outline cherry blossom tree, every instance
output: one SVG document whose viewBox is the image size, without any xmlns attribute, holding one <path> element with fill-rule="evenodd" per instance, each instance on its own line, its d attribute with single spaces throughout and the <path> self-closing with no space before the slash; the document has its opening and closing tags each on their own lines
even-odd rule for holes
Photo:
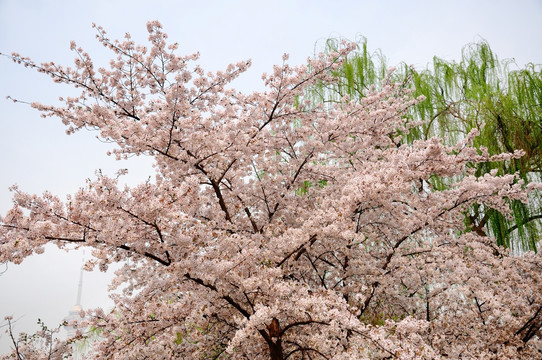
<svg viewBox="0 0 542 360">
<path fill-rule="evenodd" d="M 72 355 L 72 349 L 70 345 L 70 341 L 62 341 L 57 338 L 57 334 L 61 331 L 62 326 L 51 329 L 46 326 L 39 318 L 38 323 L 40 330 L 33 334 L 21 333 L 17 339 L 14 332 L 13 317 L 9 316 L 4 319 L 6 323 L 0 327 L 6 327 L 6 332 L 12 341 L 13 347 L 12 353 L 8 355 L 0 356 L 0 359 L 13 359 L 22 360 L 27 359 L 60 360 Z"/>
<path fill-rule="evenodd" d="M 0 221 L 0 261 L 19 263 L 51 242 L 62 248 L 92 247 L 94 259 L 86 265 L 104 270 L 114 262 L 122 265 L 113 282 L 115 307 L 110 313 L 97 309 L 86 313 L 89 328 L 100 336 L 90 357 L 120 359 L 327 359 L 540 358 L 542 315 L 542 257 L 532 252 L 516 258 L 489 237 L 464 231 L 464 214 L 474 202 L 510 215 L 509 200 L 527 201 L 529 194 L 542 188 L 538 183 L 525 184 L 517 175 L 493 172 L 477 177 L 474 165 L 519 158 L 522 152 L 489 156 L 487 149 L 472 147 L 476 129 L 455 145 L 446 145 L 437 137 L 405 143 L 400 139 L 419 123 L 406 120 L 405 114 L 420 99 L 414 99 L 408 84 L 385 81 L 380 89 L 369 89 L 361 100 L 351 101 L 347 96 L 335 103 L 315 105 L 303 98 L 310 88 L 322 82 L 336 81 L 335 72 L 355 45 L 345 44 L 335 52 L 320 55 L 296 68 L 286 62 L 261 77 L 268 90 L 243 95 L 229 84 L 249 67 L 250 61 L 229 65 L 224 71 L 206 72 L 195 63 L 199 55 L 178 56 L 157 21 L 148 23 L 150 47 L 137 46 L 127 34 L 123 41 L 111 41 L 102 27 L 96 27 L 98 40 L 115 54 L 109 68 L 95 68 L 90 56 L 73 42 L 71 48 L 77 55 L 73 69 L 52 63 L 40 64 L 14 53 L 11 59 L 80 90 L 79 96 L 62 99 L 62 106 L 31 104 L 46 117 L 60 117 L 70 133 L 82 129 L 98 130 L 101 138 L 117 144 L 114 154 L 118 159 L 134 155 L 150 156 L 155 160 L 156 178 L 133 188 L 119 186 L 119 178 L 99 174 L 76 193 L 63 201 L 52 194 L 32 195 L 13 187 L 15 205 Z M 442 191 L 431 186 L 432 177 L 449 178 L 450 187 Z"/>
</svg>

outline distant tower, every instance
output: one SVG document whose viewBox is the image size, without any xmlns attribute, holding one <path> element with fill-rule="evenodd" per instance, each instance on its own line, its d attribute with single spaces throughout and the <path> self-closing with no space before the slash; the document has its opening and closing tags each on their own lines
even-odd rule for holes
<svg viewBox="0 0 542 360">
<path fill-rule="evenodd" d="M 82 291 L 83 271 L 83 267 L 81 267 L 78 288 L 76 304 L 72 308 L 69 312 L 68 316 L 63 319 L 70 325 L 65 327 L 67 332 L 68 338 L 74 337 L 78 329 L 78 324 L 82 319 L 80 313 L 82 310 L 81 299 Z M 70 359 L 76 360 L 80 359 L 80 352 L 76 343 L 72 343 L 73 351 L 73 357 Z"/>
<path fill-rule="evenodd" d="M 69 312 L 68 316 L 64 320 L 70 324 L 76 323 L 74 326 L 67 326 L 66 328 L 69 337 L 75 336 L 77 328 L 77 324 L 81 319 L 80 313 L 82 309 L 81 302 L 82 289 L 83 273 L 83 268 L 81 268 L 80 273 L 76 303 Z"/>
</svg>

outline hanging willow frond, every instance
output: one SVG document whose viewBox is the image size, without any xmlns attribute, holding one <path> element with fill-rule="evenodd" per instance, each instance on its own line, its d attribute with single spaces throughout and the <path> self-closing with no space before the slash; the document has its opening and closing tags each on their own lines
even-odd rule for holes
<svg viewBox="0 0 542 360">
<path fill-rule="evenodd" d="M 423 95 L 426 99 L 413 106 L 407 116 L 413 121 L 424 121 L 424 125 L 411 129 L 409 133 L 404 135 L 404 141 L 411 143 L 417 139 L 426 139 L 433 136 L 440 136 L 449 144 L 455 143 L 473 129 L 478 129 L 480 134 L 475 140 L 475 145 L 486 147 L 491 155 L 521 149 L 526 153 L 522 158 L 503 162 L 482 163 L 477 166 L 476 172 L 479 177 L 495 169 L 502 174 L 517 173 L 526 182 L 542 180 L 542 65 L 529 64 L 520 69 L 513 60 L 499 60 L 485 40 L 464 46 L 460 62 L 450 61 L 434 56 L 432 66 L 422 69 L 416 69 L 403 63 L 398 65 L 393 77 L 394 81 L 404 82 L 409 78 L 415 97 Z M 542 194 L 537 194 L 526 204 L 516 201 L 510 202 L 513 218 L 509 219 L 492 209 L 479 209 L 466 212 L 466 230 L 480 229 L 482 224 L 486 234 L 494 237 L 498 245 L 508 246 L 516 251 L 536 250 L 542 231 L 542 209 L 541 204 Z M 338 101 L 347 95 L 352 99 L 361 99 L 370 87 L 380 88 L 388 67 L 385 56 L 379 51 L 369 52 L 366 39 L 361 38 L 358 51 L 350 55 L 340 70 L 336 72 L 337 83 L 316 85 L 306 96 L 315 103 Z M 326 41 L 326 50 L 330 52 L 337 49 L 340 42 L 336 38 Z M 430 178 L 433 187 L 440 189 L 446 187 L 446 179 Z"/>
</svg>

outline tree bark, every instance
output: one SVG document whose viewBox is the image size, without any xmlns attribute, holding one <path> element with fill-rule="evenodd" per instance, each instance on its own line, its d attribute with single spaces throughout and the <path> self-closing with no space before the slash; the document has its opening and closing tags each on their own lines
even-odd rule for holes
<svg viewBox="0 0 542 360">
<path fill-rule="evenodd" d="M 282 344 L 280 338 L 275 342 L 269 342 L 270 354 L 270 359 L 273 360 L 283 360 L 283 353 Z"/>
</svg>

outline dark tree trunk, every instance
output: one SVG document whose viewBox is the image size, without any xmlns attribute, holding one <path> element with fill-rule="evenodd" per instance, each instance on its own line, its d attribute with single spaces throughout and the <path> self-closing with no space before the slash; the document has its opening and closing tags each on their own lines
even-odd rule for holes
<svg viewBox="0 0 542 360">
<path fill-rule="evenodd" d="M 270 352 L 270 359 L 273 360 L 283 360 L 283 351 L 281 341 L 279 338 L 276 342 L 271 342 L 267 344 L 269 344 Z"/>
<path fill-rule="evenodd" d="M 281 339 L 282 335 L 281 327 L 278 318 L 273 318 L 270 324 L 267 325 L 267 332 L 260 330 L 261 334 L 266 341 L 269 347 L 271 360 L 282 360 L 284 359 Z"/>
</svg>

